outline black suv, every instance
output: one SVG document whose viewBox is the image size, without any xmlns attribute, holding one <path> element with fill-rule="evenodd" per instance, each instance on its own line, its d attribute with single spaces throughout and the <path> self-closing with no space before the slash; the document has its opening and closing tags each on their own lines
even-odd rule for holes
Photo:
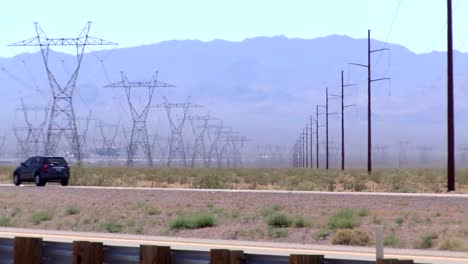
<svg viewBox="0 0 468 264">
<path fill-rule="evenodd" d="M 66 160 L 62 157 L 52 157 L 36 156 L 28 159 L 24 162 L 22 162 L 20 166 L 16 168 L 13 174 L 13 183 L 17 186 L 21 184 L 21 182 L 26 181 L 33 182 L 38 186 L 44 186 L 48 182 L 60 182 L 62 186 L 68 185 L 70 174 L 70 168 Z"/>
</svg>

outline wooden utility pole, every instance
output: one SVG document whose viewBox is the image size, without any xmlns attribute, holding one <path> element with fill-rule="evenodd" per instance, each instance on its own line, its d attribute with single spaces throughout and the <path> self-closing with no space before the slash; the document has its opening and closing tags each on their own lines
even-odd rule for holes
<svg viewBox="0 0 468 264">
<path fill-rule="evenodd" d="M 305 153 L 305 147 L 308 145 L 305 143 L 305 139 L 306 137 L 304 131 L 302 131 L 302 144 L 301 142 L 302 146 L 302 168 L 305 168 L 305 160 L 306 162 Z"/>
<path fill-rule="evenodd" d="M 309 127 L 308 129 L 308 124 L 306 124 L 305 131 L 304 130 L 305 136 L 305 168 L 308 168 L 309 166 L 309 150 L 308 137 L 308 133 Z"/>
<path fill-rule="evenodd" d="M 381 51 L 388 50 L 387 48 L 371 50 L 371 45 L 370 30 L 368 30 L 368 48 L 367 65 L 355 63 L 351 63 L 349 64 L 359 66 L 366 67 L 368 71 L 367 93 L 368 97 L 367 99 L 368 103 L 367 108 L 367 120 L 368 118 L 367 131 L 368 136 L 367 139 L 367 169 L 369 175 L 372 171 L 372 147 L 371 114 L 371 83 L 374 82 L 384 80 L 388 80 L 391 78 L 384 78 L 372 79 L 371 70 L 372 65 L 371 64 L 371 57 L 372 53 Z"/>
<path fill-rule="evenodd" d="M 328 122 L 328 87 L 326 89 L 326 111 L 325 115 L 326 119 L 326 168 L 328 171 L 329 167 L 329 147 L 328 142 L 329 144 L 328 129 L 329 129 Z"/>
<path fill-rule="evenodd" d="M 313 168 L 313 118 L 314 117 L 310 116 L 310 126 L 309 124 L 310 132 L 310 143 L 309 141 L 310 145 L 310 168 Z"/>
<path fill-rule="evenodd" d="M 344 170 L 345 168 L 345 154 L 344 127 L 344 75 L 342 70 L 341 72 L 341 170 Z"/>
<path fill-rule="evenodd" d="M 344 71 L 341 71 L 341 95 L 335 95 L 335 97 L 337 97 L 341 99 L 341 170 L 345 170 L 345 146 L 344 125 L 344 119 L 345 121 L 344 115 L 344 111 L 346 107 L 355 106 L 353 105 L 345 105 L 344 102 L 344 88 L 347 87 L 355 85 L 353 84 L 344 84 Z"/>
<path fill-rule="evenodd" d="M 455 191 L 455 160 L 454 137 L 454 97 L 453 68 L 453 47 L 452 24 L 452 0 L 447 0 L 447 141 L 447 149 L 448 153 L 447 158 L 447 178 L 448 182 L 447 186 L 449 191 Z"/>
<path fill-rule="evenodd" d="M 318 118 L 319 114 L 319 105 L 316 105 L 316 168 L 319 169 L 319 120 Z"/>
<path fill-rule="evenodd" d="M 368 92 L 368 107 L 367 112 L 368 126 L 367 130 L 368 134 L 368 142 L 367 157 L 368 155 L 367 164 L 367 168 L 368 174 L 371 174 L 372 170 L 372 144 L 371 135 L 372 137 L 371 130 L 371 81 L 372 83 L 371 76 L 371 51 L 370 34 L 370 30 L 368 30 L 368 60 L 367 64 L 368 74 L 368 88 L 367 86 Z"/>
</svg>

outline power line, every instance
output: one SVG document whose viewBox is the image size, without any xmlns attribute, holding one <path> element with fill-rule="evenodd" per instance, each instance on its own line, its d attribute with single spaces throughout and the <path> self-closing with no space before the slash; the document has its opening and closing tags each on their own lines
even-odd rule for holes
<svg viewBox="0 0 468 264">
<path fill-rule="evenodd" d="M 446 22 L 441 30 L 440 30 L 431 44 L 425 52 L 425 53 L 429 53 L 435 45 L 439 40 L 443 33 L 443 32 L 447 30 L 447 24 Z M 454 14 L 458 8 L 459 4 L 460 4 L 460 0 L 458 0 L 457 3 L 456 3 L 452 13 Z"/>
</svg>

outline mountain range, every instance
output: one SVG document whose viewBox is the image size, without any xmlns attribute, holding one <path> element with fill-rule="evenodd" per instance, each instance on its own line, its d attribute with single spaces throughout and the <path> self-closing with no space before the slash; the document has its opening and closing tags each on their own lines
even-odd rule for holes
<svg viewBox="0 0 468 264">
<path fill-rule="evenodd" d="M 356 105 L 345 110 L 347 146 L 350 153 L 363 153 L 366 144 L 367 102 L 367 69 L 349 63 L 367 64 L 367 39 L 357 39 L 340 35 L 311 39 L 288 38 L 283 36 L 249 38 L 239 42 L 216 40 L 205 42 L 194 40 L 174 40 L 128 48 L 113 47 L 106 50 L 95 50 L 91 45 L 85 51 L 74 96 L 74 104 L 78 116 L 86 116 L 91 109 L 94 118 L 110 123 L 119 122 L 130 128 L 130 115 L 128 102 L 123 90 L 104 88 L 106 84 L 121 81 L 121 71 L 132 81 L 149 81 L 158 70 L 158 80 L 172 84 L 177 87 L 157 89 L 151 104 L 155 105 L 162 102 L 163 95 L 171 102 L 182 102 L 190 96 L 192 102 L 202 106 L 192 110 L 198 113 L 208 112 L 248 138 L 251 147 L 268 144 L 291 147 L 311 116 L 315 116 L 316 104 L 325 105 L 325 90 L 327 86 L 330 94 L 339 95 L 341 83 L 341 70 L 344 70 L 344 84 L 356 84 L 345 88 L 345 105 Z M 409 141 L 414 146 L 429 146 L 442 151 L 445 145 L 446 120 L 446 52 L 434 52 L 417 54 L 400 45 L 371 40 L 372 49 L 387 48 L 387 50 L 372 54 L 372 79 L 389 77 L 391 79 L 372 83 L 372 112 L 374 135 L 373 144 L 390 145 L 396 154 L 398 142 Z M 40 49 L 23 52 L 22 47 L 13 47 L 16 56 L 0 59 L 0 96 L 2 129 L 13 149 L 14 145 L 13 125 L 24 126 L 23 114 L 19 110 L 21 97 L 27 105 L 47 105 L 50 101 L 51 93 Z M 456 141 L 458 145 L 468 141 L 468 53 L 454 52 L 456 121 Z M 52 50 L 49 56 L 49 66 L 59 83 L 66 83 L 76 64 L 76 57 L 68 51 Z M 152 108 L 148 120 L 149 130 L 168 136 L 167 119 L 162 109 Z M 338 144 L 340 119 L 338 115 L 329 115 L 330 140 Z M 134 91 L 132 102 L 137 108 L 143 106 L 147 97 L 146 91 Z M 339 99 L 329 99 L 331 113 L 339 113 Z M 325 116 L 319 115 L 319 123 L 324 126 Z M 322 126 L 320 136 L 323 140 L 325 131 Z"/>
</svg>

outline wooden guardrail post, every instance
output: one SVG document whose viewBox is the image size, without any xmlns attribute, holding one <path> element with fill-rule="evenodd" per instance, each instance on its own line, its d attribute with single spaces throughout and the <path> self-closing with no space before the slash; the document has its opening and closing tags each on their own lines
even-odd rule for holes
<svg viewBox="0 0 468 264">
<path fill-rule="evenodd" d="M 292 264 L 323 264 L 324 262 L 324 256 L 322 255 L 298 255 L 292 254 L 291 256 L 290 254 L 290 259 L 289 263 Z"/>
<path fill-rule="evenodd" d="M 103 243 L 99 242 L 79 241 L 73 241 L 73 264 L 103 264 Z"/>
<path fill-rule="evenodd" d="M 140 245 L 140 252 L 139 263 L 142 264 L 170 264 L 171 260 L 170 247 L 168 246 L 145 245 L 144 245 Z"/>
<path fill-rule="evenodd" d="M 21 264 L 25 263 L 32 264 L 41 264 L 43 255 L 42 238 L 19 237 L 15 237 L 14 242 L 14 264 Z"/>
<path fill-rule="evenodd" d="M 236 250 L 232 250 L 231 252 L 230 250 L 230 260 L 229 264 L 243 264 L 245 263 L 245 259 L 243 251 Z"/>
<path fill-rule="evenodd" d="M 229 263 L 230 259 L 230 251 L 226 249 L 211 249 L 210 252 L 210 264 L 225 264 Z"/>
</svg>

